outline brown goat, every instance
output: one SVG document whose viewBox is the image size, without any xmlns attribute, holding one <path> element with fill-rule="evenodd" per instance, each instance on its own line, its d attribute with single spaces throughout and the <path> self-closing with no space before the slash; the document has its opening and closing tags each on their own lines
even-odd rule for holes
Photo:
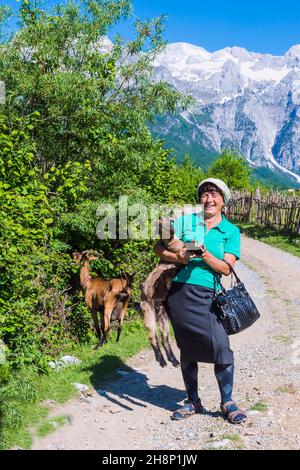
<svg viewBox="0 0 300 470">
<path fill-rule="evenodd" d="M 144 316 L 144 323 L 149 332 L 149 340 L 155 354 L 156 359 L 162 367 L 167 365 L 160 348 L 157 333 L 157 326 L 159 326 L 161 336 L 162 344 L 165 350 L 168 360 L 176 367 L 180 364 L 173 353 L 170 343 L 169 336 L 169 325 L 167 313 L 165 307 L 165 302 L 172 283 L 172 279 L 183 265 L 179 263 L 170 263 L 161 261 L 154 269 L 147 278 L 145 282 L 141 285 L 141 301 L 140 306 Z M 174 237 L 174 231 L 170 220 L 166 219 L 160 222 L 160 231 L 162 234 L 161 242 L 167 250 L 176 253 L 185 248 L 185 244 L 180 240 Z M 168 239 L 163 239 L 163 233 L 167 223 L 170 235 Z"/>
<path fill-rule="evenodd" d="M 98 259 L 98 256 L 87 251 L 81 253 L 77 252 L 73 252 L 73 258 L 80 267 L 80 283 L 82 288 L 85 293 L 85 302 L 91 311 L 95 329 L 99 342 L 95 349 L 101 348 L 107 338 L 108 333 L 110 329 L 110 321 L 118 320 L 118 326 L 117 341 L 119 341 L 122 329 L 122 324 L 128 305 L 131 293 L 131 288 L 132 276 L 126 276 L 126 278 L 118 278 L 110 280 L 90 276 L 90 261 Z M 102 338 L 98 318 L 99 310 L 101 315 L 101 324 Z"/>
</svg>

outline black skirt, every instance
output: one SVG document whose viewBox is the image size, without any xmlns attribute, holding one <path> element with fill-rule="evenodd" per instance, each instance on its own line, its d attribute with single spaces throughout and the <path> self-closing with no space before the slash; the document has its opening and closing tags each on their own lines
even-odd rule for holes
<svg viewBox="0 0 300 470">
<path fill-rule="evenodd" d="M 166 303 L 166 307 L 169 318 L 173 327 L 177 345 L 181 352 L 181 357 L 182 361 L 200 362 L 220 364 L 234 364 L 233 352 L 230 348 L 229 339 L 222 324 L 215 313 L 214 290 L 204 286 L 183 283 L 173 282 Z"/>
</svg>

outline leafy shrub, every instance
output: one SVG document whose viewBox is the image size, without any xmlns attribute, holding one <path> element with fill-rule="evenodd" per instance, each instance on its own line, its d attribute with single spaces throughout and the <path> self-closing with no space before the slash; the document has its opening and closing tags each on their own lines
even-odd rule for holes
<svg viewBox="0 0 300 470">
<path fill-rule="evenodd" d="M 251 185 L 250 174 L 251 176 L 251 171 L 246 160 L 243 156 L 239 154 L 237 150 L 233 149 L 223 149 L 219 157 L 214 161 L 207 171 L 209 177 L 213 177 L 223 179 L 230 188 L 239 190 L 240 189 L 250 189 Z"/>
</svg>

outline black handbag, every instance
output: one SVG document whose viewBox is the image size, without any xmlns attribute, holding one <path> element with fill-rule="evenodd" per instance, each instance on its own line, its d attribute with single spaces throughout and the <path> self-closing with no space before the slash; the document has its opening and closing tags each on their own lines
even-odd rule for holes
<svg viewBox="0 0 300 470">
<path fill-rule="evenodd" d="M 227 334 L 232 335 L 244 330 L 253 324 L 260 316 L 256 306 L 247 291 L 244 285 L 240 280 L 231 265 L 223 259 L 230 268 L 232 276 L 233 273 L 236 280 L 236 284 L 226 291 L 220 281 L 221 291 L 216 296 L 217 315 L 221 321 Z"/>
</svg>

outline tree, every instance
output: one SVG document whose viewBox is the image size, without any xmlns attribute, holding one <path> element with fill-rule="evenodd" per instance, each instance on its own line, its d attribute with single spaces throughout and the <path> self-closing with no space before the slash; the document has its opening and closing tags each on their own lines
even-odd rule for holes
<svg viewBox="0 0 300 470">
<path fill-rule="evenodd" d="M 222 179 L 230 188 L 239 190 L 242 189 L 250 189 L 251 185 L 250 180 L 251 171 L 244 157 L 239 154 L 237 150 L 223 149 L 219 157 L 214 161 L 207 171 L 207 177 L 213 177 Z"/>
<path fill-rule="evenodd" d="M 45 353 L 55 355 L 65 343 L 88 337 L 86 324 L 82 325 L 82 315 L 76 316 L 76 307 L 69 307 L 80 302 L 75 293 L 69 293 L 74 268 L 70 258 L 71 249 L 97 248 L 103 255 L 98 264 L 99 272 L 110 279 L 124 270 L 137 268 L 140 279 L 145 277 L 154 262 L 154 256 L 147 240 L 142 242 L 113 240 L 99 241 L 95 234 L 97 205 L 104 202 L 117 203 L 120 194 L 127 194 L 135 201 L 172 203 L 175 195 L 182 201 L 187 188 L 180 186 L 180 175 L 162 141 L 153 139 L 146 125 L 156 113 L 173 112 L 188 103 L 187 99 L 166 83 L 152 79 L 152 62 L 163 47 L 163 18 L 135 22 L 136 38 L 127 43 L 117 36 L 108 48 L 104 47 L 104 38 L 111 27 L 121 18 L 129 18 L 130 4 L 129 0 L 72 0 L 48 13 L 29 0 L 23 0 L 20 7 L 19 27 L 11 38 L 0 43 L 0 79 L 6 83 L 6 103 L 0 106 L 0 170 L 4 186 L 0 186 L 0 195 L 2 210 L 0 244 L 3 249 L 0 261 L 4 269 L 0 302 L 1 335 L 9 349 L 8 357 L 13 365 L 34 364 L 44 369 L 46 362 Z"/>
<path fill-rule="evenodd" d="M 135 21 L 136 37 L 127 43 L 117 36 L 112 45 L 107 48 L 103 46 L 106 33 L 122 18 L 129 19 L 130 9 L 130 0 L 84 0 L 77 2 L 70 0 L 63 6 L 57 6 L 50 15 L 27 0 L 22 2 L 20 13 L 22 27 L 17 31 L 12 40 L 3 44 L 0 50 L 0 79 L 6 82 L 6 103 L 5 110 L 8 115 L 26 116 L 37 110 L 40 114 L 40 122 L 31 133 L 36 145 L 37 163 L 43 175 L 53 167 L 61 167 L 71 160 L 92 162 L 94 176 L 91 181 L 98 194 L 106 195 L 120 192 L 120 181 L 127 186 L 131 184 L 143 184 L 143 165 L 145 161 L 151 162 L 154 151 L 164 157 L 165 151 L 156 147 L 145 123 L 158 113 L 173 112 L 188 101 L 166 82 L 152 80 L 153 62 L 164 46 L 163 33 L 163 17 L 146 21 Z"/>
</svg>

